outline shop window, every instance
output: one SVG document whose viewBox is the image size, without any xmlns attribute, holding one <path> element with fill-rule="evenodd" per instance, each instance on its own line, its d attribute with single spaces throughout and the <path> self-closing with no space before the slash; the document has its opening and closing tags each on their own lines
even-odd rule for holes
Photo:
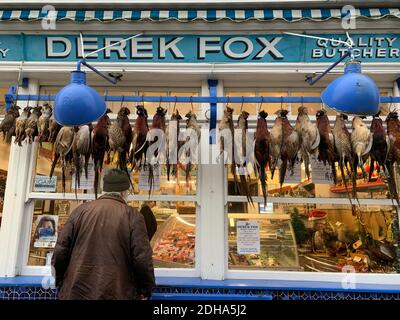
<svg viewBox="0 0 400 320">
<path fill-rule="evenodd" d="M 295 204 L 279 203 L 267 203 L 266 207 L 260 204 L 245 210 L 243 203 L 232 202 L 228 204 L 228 240 L 229 248 L 228 265 L 230 269 L 284 270 L 289 271 L 336 272 L 350 271 L 364 273 L 396 273 L 400 272 L 397 265 L 396 248 L 400 239 L 395 226 L 397 213 L 395 207 L 389 206 L 373 206 L 361 205 L 354 216 L 350 205 L 330 204 L 309 204 L 304 202 Z"/>
<path fill-rule="evenodd" d="M 62 231 L 62 229 L 70 215 L 72 211 L 82 203 L 81 201 L 55 200 L 35 200 L 31 232 L 30 251 L 29 249 L 28 265 L 33 266 L 40 266 L 51 265 L 51 259 L 58 236 Z"/>
<path fill-rule="evenodd" d="M 144 205 L 147 205 L 153 213 L 157 222 L 157 231 L 153 237 L 151 243 L 153 250 L 154 266 L 157 268 L 194 268 L 195 264 L 196 216 L 196 209 L 193 202 L 179 202 L 153 201 L 147 202 L 131 201 L 127 204 L 141 211 Z M 41 266 L 50 265 L 52 255 L 56 241 L 72 211 L 82 203 L 81 201 L 59 200 L 35 200 L 33 217 L 28 265 L 33 266 Z"/>
<path fill-rule="evenodd" d="M 6 113 L 5 102 L 5 95 L 8 91 L 8 88 L 0 88 L 0 115 L 4 115 Z"/>
<path fill-rule="evenodd" d="M 346 178 L 344 182 L 338 164 L 335 165 L 336 179 L 336 185 L 333 181 L 333 175 L 331 167 L 326 167 L 324 171 L 318 171 L 313 176 L 312 165 L 310 165 L 310 179 L 306 175 L 304 163 L 296 163 L 292 174 L 288 168 L 286 172 L 285 181 L 281 186 L 279 182 L 279 172 L 280 164 L 279 162 L 272 179 L 271 170 L 267 167 L 266 171 L 267 177 L 267 191 L 268 197 L 285 197 L 308 198 L 335 198 L 348 199 L 352 192 L 353 185 L 348 178 L 348 173 L 344 167 L 344 170 Z M 376 164 L 371 176 L 371 180 L 364 177 L 361 169 L 357 168 L 356 191 L 356 198 L 361 199 L 390 199 L 391 197 L 383 170 L 378 173 Z M 246 178 L 249 189 L 252 196 L 262 196 L 261 183 L 253 170 L 248 165 L 248 171 L 249 175 Z M 228 194 L 233 196 L 236 195 L 246 195 L 240 192 L 239 178 L 233 176 L 231 168 L 228 171 Z M 367 176 L 369 176 L 370 166 L 369 158 L 364 165 L 364 169 Z M 329 175 L 331 180 L 324 180 L 326 177 L 325 173 Z"/>
<path fill-rule="evenodd" d="M 80 185 L 78 186 L 74 167 L 71 162 L 67 162 L 65 170 L 65 181 L 63 184 L 61 163 L 60 159 L 55 167 L 52 181 L 49 176 L 54 157 L 54 148 L 52 144 L 48 143 L 43 143 L 38 146 L 36 163 L 31 192 L 50 193 L 88 193 L 93 194 L 95 174 L 92 160 L 90 159 L 88 167 L 88 178 L 86 178 L 83 168 L 80 177 Z M 192 165 L 188 175 L 188 179 L 186 179 L 186 168 L 184 164 L 179 163 L 171 167 L 169 181 L 168 178 L 167 164 L 162 164 L 158 167 L 153 167 L 154 182 L 151 193 L 155 195 L 196 195 L 197 185 L 198 165 Z M 132 171 L 129 163 L 128 168 L 134 189 L 130 191 L 134 194 L 149 195 L 149 184 L 146 176 L 149 172 L 147 168 L 136 169 Z M 118 157 L 111 153 L 109 163 L 106 154 L 102 174 L 103 176 L 109 168 L 115 168 L 118 164 Z M 102 190 L 102 176 L 100 176 L 98 188 L 98 193 L 101 194 Z M 62 188 L 65 183 L 65 190 Z"/>
<path fill-rule="evenodd" d="M 3 209 L 5 192 L 6 186 L 7 175 L 10 150 L 11 145 L 7 143 L 4 141 L 2 136 L 0 136 L 0 228 L 1 226 Z"/>
<path fill-rule="evenodd" d="M 195 253 L 196 231 L 196 208 L 194 203 L 190 202 L 168 202 L 158 201 L 153 209 L 152 209 L 157 220 L 157 231 L 152 239 L 151 243 L 153 251 L 154 267 L 159 268 L 195 268 Z"/>
</svg>

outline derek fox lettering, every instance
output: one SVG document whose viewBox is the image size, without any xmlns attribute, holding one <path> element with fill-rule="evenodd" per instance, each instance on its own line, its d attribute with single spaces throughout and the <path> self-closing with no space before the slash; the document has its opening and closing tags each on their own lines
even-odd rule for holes
<svg viewBox="0 0 400 320">
<path fill-rule="evenodd" d="M 240 36 L 227 37 L 211 36 L 196 36 L 190 37 L 170 36 L 168 37 L 140 37 L 134 38 L 127 42 L 115 44 L 125 38 L 119 37 L 83 37 L 83 43 L 85 54 L 96 50 L 102 47 L 107 47 L 113 44 L 115 45 L 106 49 L 102 52 L 91 55 L 90 58 L 94 59 L 98 58 L 109 59 L 137 59 L 184 60 L 189 58 L 201 61 L 206 59 L 210 56 L 219 55 L 227 59 L 236 60 L 248 59 L 255 60 L 260 60 L 265 57 L 269 57 L 275 60 L 280 60 L 285 57 L 278 48 L 278 44 L 282 41 L 282 37 L 273 36 L 267 37 L 260 36 L 251 38 Z M 50 36 L 46 38 L 46 58 L 67 58 L 73 56 L 78 58 L 82 58 L 82 45 L 79 37 L 72 37 Z"/>
</svg>

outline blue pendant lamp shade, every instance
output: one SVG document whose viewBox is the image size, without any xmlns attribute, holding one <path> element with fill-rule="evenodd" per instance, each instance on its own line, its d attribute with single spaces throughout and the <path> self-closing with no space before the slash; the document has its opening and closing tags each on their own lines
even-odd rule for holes
<svg viewBox="0 0 400 320">
<path fill-rule="evenodd" d="M 326 106 L 338 112 L 347 114 L 362 115 L 375 115 L 379 110 L 380 97 L 379 96 L 379 89 L 373 80 L 368 76 L 361 74 L 361 62 L 354 60 L 347 62 L 345 67 L 344 74 L 336 79 L 328 85 L 321 95 L 321 99 Z"/>
<path fill-rule="evenodd" d="M 56 96 L 55 101 L 54 110 L 55 120 L 60 124 L 64 126 L 75 126 L 87 124 L 95 121 L 105 114 L 106 110 L 106 105 L 104 99 L 92 88 L 86 85 L 86 73 L 82 71 L 73 71 L 71 74 L 71 83 L 60 90 Z"/>
</svg>

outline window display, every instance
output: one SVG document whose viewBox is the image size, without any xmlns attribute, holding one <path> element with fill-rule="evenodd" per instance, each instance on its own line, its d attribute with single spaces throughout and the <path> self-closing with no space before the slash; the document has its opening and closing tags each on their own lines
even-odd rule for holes
<svg viewBox="0 0 400 320">
<path fill-rule="evenodd" d="M 7 176 L 8 164 L 10 149 L 10 145 L 3 141 L 2 137 L 0 137 L 0 190 L 0 226 L 1 228 L 2 212 L 3 212 L 4 198 L 5 193 Z"/>
<path fill-rule="evenodd" d="M 195 262 L 195 236 L 196 232 L 195 227 L 195 215 L 171 215 L 159 228 L 152 241 L 153 255 L 154 263 L 155 267 L 164 268 L 194 268 Z"/>
<path fill-rule="evenodd" d="M 196 230 L 195 226 L 196 220 L 195 216 L 196 212 L 194 203 L 188 202 L 172 202 L 154 201 L 155 206 L 150 205 L 150 209 L 153 213 L 156 219 L 157 225 L 157 231 L 152 240 L 151 245 L 153 249 L 154 265 L 157 268 L 194 268 L 195 264 L 195 248 Z M 57 238 L 71 213 L 76 207 L 83 203 L 82 201 L 58 200 L 36 200 L 34 207 L 28 265 L 42 266 L 49 265 L 51 261 L 51 257 Z M 149 205 L 149 202 L 129 201 L 129 205 L 139 210 L 145 205 Z"/>
<path fill-rule="evenodd" d="M 245 203 L 248 213 L 238 214 L 233 208 L 238 204 L 230 202 L 228 206 L 229 238 L 229 258 L 228 263 L 230 269 L 249 269 L 270 270 L 276 269 L 323 272 L 341 272 L 346 268 L 350 268 L 356 272 L 385 273 L 400 273 L 396 251 L 399 240 L 395 225 L 397 212 L 395 207 L 389 206 L 371 206 L 363 205 L 358 208 L 355 216 L 350 205 L 326 204 L 295 204 L 273 203 L 269 213 Z M 260 231 L 260 254 L 238 254 L 237 221 L 259 221 Z"/>
</svg>

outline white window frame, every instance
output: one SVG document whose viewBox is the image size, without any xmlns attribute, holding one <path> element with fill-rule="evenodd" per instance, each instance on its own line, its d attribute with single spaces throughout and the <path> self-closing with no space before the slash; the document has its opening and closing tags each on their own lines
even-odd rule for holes
<svg viewBox="0 0 400 320">
<path fill-rule="evenodd" d="M 217 280 L 230 279 L 296 280 L 325 283 L 340 283 L 346 275 L 341 273 L 324 273 L 281 271 L 229 270 L 227 265 L 228 257 L 227 224 L 227 201 L 234 201 L 244 202 L 245 198 L 227 195 L 226 170 L 219 165 L 211 165 L 200 169 L 201 172 L 198 177 L 198 187 L 199 193 L 195 196 L 197 201 L 196 218 L 196 270 L 175 269 L 156 270 L 156 276 L 188 277 L 199 276 L 203 279 L 213 279 Z M 33 151 L 34 146 L 26 145 L 19 147 L 13 144 L 10 153 L 10 160 L 6 191 L 7 197 L 7 218 L 3 220 L 3 225 L 0 231 L 0 243 L 5 244 L 8 249 L 0 252 L 0 276 L 31 275 L 50 275 L 50 269 L 46 267 L 25 266 L 23 262 L 27 259 L 29 250 L 30 232 L 32 225 L 33 201 L 25 200 L 43 197 L 52 198 L 50 194 L 35 195 L 30 192 L 32 186 L 27 186 L 27 181 L 32 182 L 34 159 Z M 375 284 L 378 289 L 380 285 L 389 284 L 400 285 L 400 274 L 355 274 L 358 284 Z M 270 202 L 290 202 L 300 203 L 302 198 L 270 198 Z M 366 199 L 360 199 L 360 203 L 371 204 L 388 204 L 386 200 Z M 203 81 L 201 88 L 201 95 L 205 96 L 209 95 L 207 82 Z M 223 81 L 219 81 L 218 88 L 218 95 L 223 95 Z M 38 93 L 38 88 L 31 87 L 26 93 L 34 94 Z M 222 117 L 223 105 L 218 105 L 218 119 Z M 326 199 L 311 199 L 303 198 L 304 202 L 323 201 Z M 398 85 L 394 84 L 394 93 L 399 96 Z M 178 199 L 173 196 L 163 196 L 171 201 Z M 346 199 L 335 199 L 339 203 L 348 203 Z M 180 200 L 194 199 L 179 196 Z M 258 197 L 253 200 L 261 203 L 262 199 Z M 208 109 L 208 105 L 203 103 L 204 111 Z M 218 146 L 207 146 L 211 149 Z M 328 201 L 332 202 L 333 198 L 329 198 Z M 78 198 L 87 196 L 79 195 Z M 21 195 L 21 189 L 25 191 Z M 285 68 L 280 71 L 285 72 Z"/>
<path fill-rule="evenodd" d="M 32 182 L 34 178 L 38 148 L 38 143 L 36 142 L 29 146 L 24 145 L 22 148 L 15 146 L 17 154 L 27 147 L 32 150 L 29 159 L 29 167 L 28 174 L 23 183 L 27 183 L 27 192 L 25 198 L 24 213 L 24 217 L 22 225 L 18 257 L 17 266 L 18 274 L 26 276 L 47 276 L 51 275 L 51 266 L 32 266 L 28 265 L 32 227 L 34 200 L 95 200 L 94 194 L 78 194 L 76 198 L 75 193 L 48 193 L 32 192 Z M 199 277 L 201 274 L 201 258 L 203 255 L 201 251 L 200 230 L 200 203 L 201 205 L 200 192 L 195 195 L 152 195 L 150 199 L 148 195 L 130 195 L 127 201 L 147 201 L 151 200 L 160 201 L 169 201 L 174 202 L 179 201 L 194 202 L 196 207 L 196 235 L 195 258 L 195 264 L 194 268 L 155 268 L 155 273 L 156 277 Z M 202 92 L 201 88 L 186 88 L 182 90 L 178 88 L 153 87 L 151 88 L 145 87 L 138 90 L 157 91 L 168 91 L 168 93 L 175 91 L 189 92 L 194 90 L 198 90 L 198 95 Z M 197 191 L 201 186 L 199 177 L 196 181 L 197 184 L 196 189 Z M 198 177 L 202 175 L 202 169 L 200 165 Z M 111 119 L 117 118 L 115 114 Z"/>
</svg>

